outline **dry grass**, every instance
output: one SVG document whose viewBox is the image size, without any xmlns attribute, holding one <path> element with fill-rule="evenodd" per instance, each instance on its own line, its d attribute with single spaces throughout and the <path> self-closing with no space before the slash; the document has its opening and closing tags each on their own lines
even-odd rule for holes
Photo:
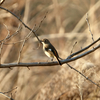
<svg viewBox="0 0 100 100">
<path fill-rule="evenodd" d="M 45 38 L 49 38 L 56 48 L 58 50 L 59 54 L 62 58 L 66 58 L 70 53 L 74 43 L 77 41 L 78 42 L 74 48 L 73 52 L 77 51 L 86 46 L 90 44 L 92 41 L 91 35 L 89 31 L 88 26 L 86 22 L 86 12 L 88 12 L 89 16 L 89 21 L 91 29 L 92 32 L 94 36 L 94 40 L 96 40 L 99 36 L 100 38 L 100 28 L 99 30 L 100 22 L 100 6 L 99 8 L 100 1 L 96 0 L 51 0 L 25 0 L 8 0 L 10 1 L 5 1 L 3 5 L 2 6 L 8 9 L 9 9 L 16 14 L 21 17 L 21 19 L 25 21 L 26 24 L 32 28 L 36 23 L 37 27 L 45 14 L 46 10 L 48 12 L 47 16 L 39 30 L 37 31 L 37 35 L 38 33 L 40 39 Z M 0 69 L 0 91 L 3 92 L 8 91 L 12 89 L 17 86 L 17 90 L 12 91 L 13 97 L 16 100 L 99 100 L 100 96 L 100 89 L 96 86 L 90 82 L 85 79 L 80 75 L 78 73 L 71 69 L 65 64 L 62 67 L 58 66 L 46 67 L 42 67 L 30 68 L 30 71 L 26 68 L 22 68 L 15 66 L 17 67 L 12 69 L 14 70 L 8 69 Z M 81 72 L 92 80 L 96 83 L 100 84 L 99 82 L 100 80 L 100 50 L 98 50 L 91 54 L 90 54 L 83 58 L 76 61 L 70 63 L 72 66 Z M 35 40 L 34 35 L 30 37 L 30 38 L 26 43 L 23 49 L 21 56 L 21 62 L 32 62 L 47 61 L 48 59 L 44 54 L 42 50 L 42 45 L 39 49 L 35 49 L 38 47 L 38 43 L 36 39 Z M 18 20 L 8 13 L 2 10 L 0 10 L 0 40 L 4 38 L 7 34 L 7 30 L 3 24 L 7 24 L 9 31 L 10 29 L 10 34 L 13 34 L 17 29 L 19 24 Z M 21 45 L 19 42 L 18 44 L 12 45 L 7 45 L 3 46 L 2 55 L 1 63 L 17 62 L 19 50 L 20 50 Z M 29 31 L 23 27 L 22 31 L 17 35 L 11 39 L 8 43 L 11 42 L 18 41 L 22 39 L 24 39 L 24 37 Z M 7 100 L 6 98 L 1 95 L 0 96 L 0 100 Z M 9 92 L 7 95 L 11 95 Z"/>
</svg>

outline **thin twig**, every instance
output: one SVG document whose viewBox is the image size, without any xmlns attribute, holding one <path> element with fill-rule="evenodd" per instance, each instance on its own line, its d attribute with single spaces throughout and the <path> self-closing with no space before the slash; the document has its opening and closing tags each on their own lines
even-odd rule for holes
<svg viewBox="0 0 100 100">
<path fill-rule="evenodd" d="M 42 23 L 44 20 L 45 19 L 48 12 L 46 12 L 45 16 L 43 18 L 41 21 L 37 29 L 35 30 L 35 32 L 39 29 Z M 9 44 L 16 44 L 16 43 L 19 43 L 24 41 L 24 39 L 16 42 L 13 42 L 13 43 L 5 43 L 5 45 L 9 45 Z M 17 19 L 20 19 L 21 20 L 18 16 L 16 16 L 17 17 Z M 40 43 L 42 42 L 39 39 Z M 36 24 L 34 25 L 35 28 Z M 31 30 L 33 32 L 33 30 Z M 2 40 L 0 42 L 2 42 Z M 24 26 L 26 26 L 24 25 Z M 27 38 L 27 39 L 29 39 Z M 12 13 L 12 12 L 11 12 Z M 22 22 L 22 21 L 21 21 Z M 23 23 L 22 24 L 23 24 Z M 27 27 L 26 28 L 27 28 Z M 31 34 L 30 34 L 31 35 Z M 30 37 L 30 36 L 29 36 Z"/>
<path fill-rule="evenodd" d="M 18 88 L 16 87 L 6 92 L 2 92 L 5 93 L 3 94 L 11 92 L 16 89 Z"/>
<path fill-rule="evenodd" d="M 5 42 L 11 39 L 13 37 L 18 34 L 21 29 L 21 26 L 19 24 L 18 28 L 14 34 L 10 35 L 7 37 Z M 0 40 L 0 45 L 3 40 L 4 42 L 4 39 L 2 40 Z M 3 43 L 5 44 L 7 43 Z"/>
<path fill-rule="evenodd" d="M 3 47 L 3 43 L 5 42 L 2 41 L 0 49 L 0 66 L 1 64 L 1 58 L 2 54 L 1 56 L 2 51 L 1 53 Z"/>
<path fill-rule="evenodd" d="M 0 6 L 0 8 L 8 12 L 18 19 L 24 26 L 25 27 L 31 31 L 31 27 L 30 29 L 19 17 L 7 9 L 3 7 Z M 32 31 L 38 40 L 39 41 L 40 41 L 34 30 L 32 30 Z"/>
<path fill-rule="evenodd" d="M 32 48 L 35 50 L 40 48 L 40 42 L 37 48 Z"/>
<path fill-rule="evenodd" d="M 74 48 L 77 43 L 78 42 L 75 42 L 72 48 L 70 55 L 72 54 Z"/>
<path fill-rule="evenodd" d="M 88 17 L 88 12 L 87 14 L 86 21 L 88 25 L 90 33 L 92 37 L 93 43 L 94 41 L 93 35 L 91 31 L 89 22 Z"/>
<path fill-rule="evenodd" d="M 20 50 L 19 52 L 18 61 L 17 60 L 18 64 L 20 62 L 20 58 L 22 50 L 24 46 L 26 40 L 24 40 Z"/>
<path fill-rule="evenodd" d="M 100 38 L 99 38 L 92 43 L 86 47 L 82 49 L 77 52 L 76 52 L 66 58 L 69 59 L 78 54 L 84 51 L 89 48 L 100 40 Z"/>
<path fill-rule="evenodd" d="M 32 32 L 32 30 L 31 30 L 28 35 L 24 38 L 21 48 L 19 52 L 18 61 L 17 61 L 19 64 L 20 60 L 21 53 L 26 41 L 27 41 L 30 36 Z M 33 28 L 34 30 L 34 27 Z"/>
<path fill-rule="evenodd" d="M 8 29 L 6 25 L 5 24 L 6 30 L 7 28 L 8 33 L 4 40 L 2 41 L 0 49 L 0 66 L 1 64 L 1 57 L 3 46 L 3 45 L 6 40 L 10 35 L 10 31 Z"/>
<path fill-rule="evenodd" d="M 12 45 L 23 42 L 24 40 L 25 39 L 15 42 L 8 43 L 4 43 L 4 45 Z"/>
<path fill-rule="evenodd" d="M 20 24 L 14 34 L 10 35 L 7 39 L 7 41 L 8 41 L 15 36 L 20 32 L 22 28 Z"/>
<path fill-rule="evenodd" d="M 8 33 L 5 40 L 10 36 L 10 32 L 7 26 L 4 24 L 4 25 L 6 28 L 8 32 Z"/>
<path fill-rule="evenodd" d="M 38 29 L 38 27 L 36 31 L 33 30 L 26 25 L 19 17 L 7 9 L 3 7 L 0 6 L 0 8 L 8 12 L 18 19 L 24 26 L 25 27 L 34 33 L 35 37 L 37 38 L 40 43 L 41 43 L 41 42 L 36 33 L 35 33 Z M 40 22 L 40 25 L 41 25 L 42 22 Z M 45 17 L 44 16 L 44 18 L 45 18 Z M 40 26 L 39 26 L 39 27 L 40 27 Z"/>
<path fill-rule="evenodd" d="M 86 79 L 92 83 L 100 88 L 100 86 L 91 80 L 79 71 L 67 63 L 67 64 L 70 68 L 74 70 L 84 77 Z"/>
<path fill-rule="evenodd" d="M 45 16 L 43 18 L 40 23 L 38 27 L 35 31 L 36 32 L 40 27 L 42 23 L 46 17 L 48 12 L 46 12 Z"/>
<path fill-rule="evenodd" d="M 86 52 L 77 56 L 70 59 L 69 60 L 69 61 L 73 61 L 77 59 L 81 58 L 93 52 L 99 48 L 100 48 L 100 43 L 99 45 Z"/>
<path fill-rule="evenodd" d="M 15 42 L 8 43 L 4 43 L 4 45 L 12 45 L 23 42 L 24 40 L 23 38 L 22 40 Z M 30 34 L 29 34 L 26 40 L 30 38 L 29 37 L 32 35 Z M 16 31 L 18 34 L 19 31 L 20 30 Z M 34 28 L 36 26 L 35 24 Z"/>
<path fill-rule="evenodd" d="M 15 100 L 14 99 L 1 92 L 0 93 L 1 94 L 11 100 Z"/>
</svg>

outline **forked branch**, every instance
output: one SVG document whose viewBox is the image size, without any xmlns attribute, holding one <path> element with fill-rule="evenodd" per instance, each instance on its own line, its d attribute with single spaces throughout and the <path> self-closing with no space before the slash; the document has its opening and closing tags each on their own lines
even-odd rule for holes
<svg viewBox="0 0 100 100">
<path fill-rule="evenodd" d="M 26 25 L 19 17 L 7 9 L 3 7 L 0 6 L 0 8 L 8 12 L 18 19 L 24 26 L 25 27 L 29 30 L 33 32 L 38 41 L 41 43 L 41 42 L 36 33 L 36 32 L 40 27 L 43 21 L 46 17 L 47 11 L 46 13 L 42 20 L 41 21 L 39 27 L 35 30 L 33 30 Z M 1 41 L 0 40 L 0 42 L 1 42 Z"/>
</svg>

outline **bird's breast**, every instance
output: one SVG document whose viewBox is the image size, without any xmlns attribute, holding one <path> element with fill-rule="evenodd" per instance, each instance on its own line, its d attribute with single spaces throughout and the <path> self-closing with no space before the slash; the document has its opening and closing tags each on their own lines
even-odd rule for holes
<svg viewBox="0 0 100 100">
<path fill-rule="evenodd" d="M 55 58 L 54 57 L 54 53 L 53 55 L 52 51 L 48 50 L 49 51 L 44 50 L 45 54 L 49 57 Z"/>
</svg>

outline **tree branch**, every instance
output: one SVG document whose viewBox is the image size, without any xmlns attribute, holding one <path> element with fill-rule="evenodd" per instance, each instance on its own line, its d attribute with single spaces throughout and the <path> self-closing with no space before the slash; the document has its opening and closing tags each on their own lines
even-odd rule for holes
<svg viewBox="0 0 100 100">
<path fill-rule="evenodd" d="M 80 50 L 79 51 L 74 53 L 67 57 L 67 59 L 71 58 L 76 55 L 84 51 L 89 48 L 100 40 L 100 38 L 99 38 L 92 43 L 86 47 Z"/>
<path fill-rule="evenodd" d="M 44 18 L 46 18 L 46 14 L 40 23 L 39 27 L 36 30 L 33 30 L 27 26 L 18 16 L 14 14 L 15 14 L 8 10 L 9 10 L 0 6 L 0 8 L 10 13 L 11 14 L 15 17 L 24 25 L 25 28 L 27 28 L 28 30 L 32 31 L 37 39 L 41 43 L 40 39 L 38 37 L 36 33 L 36 31 L 40 28 L 41 24 L 43 22 Z M 2 42 L 0 41 L 0 42 Z M 47 14 L 47 13 L 46 13 Z"/>
<path fill-rule="evenodd" d="M 20 59 L 21 53 L 26 41 L 27 41 L 29 37 L 32 32 L 32 30 L 35 28 L 33 27 L 34 28 L 30 31 L 28 35 L 27 34 L 23 41 L 22 45 L 20 49 L 18 60 L 18 64 L 20 61 Z"/>
<path fill-rule="evenodd" d="M 13 98 L 8 96 L 2 92 L 0 92 L 0 94 L 1 94 L 11 100 L 15 100 Z"/>
<path fill-rule="evenodd" d="M 17 30 L 16 31 L 16 32 L 11 35 L 10 35 L 7 37 L 5 42 L 9 40 L 13 37 L 18 34 L 21 29 L 21 26 L 19 25 Z M 4 39 L 2 40 L 0 40 L 0 45 L 3 40 L 4 42 Z M 5 43 L 4 44 L 5 46 Z"/>
<path fill-rule="evenodd" d="M 81 75 L 86 79 L 97 86 L 100 87 L 100 86 L 91 80 L 79 71 L 77 70 L 73 67 L 68 64 L 67 64 L 69 67 L 77 72 Z"/>
<path fill-rule="evenodd" d="M 4 68 L 15 67 L 19 67 L 17 66 L 23 67 L 28 67 L 26 66 L 31 67 L 35 66 L 33 67 L 40 66 L 50 66 L 59 65 L 57 61 L 53 61 L 55 62 L 41 62 L 27 63 L 14 63 L 2 64 L 1 63 L 0 68 Z M 61 62 L 62 64 L 74 61 L 87 55 L 93 52 L 99 48 L 100 48 L 100 43 L 99 45 L 88 51 L 75 57 L 68 59 L 67 58 L 63 60 L 61 60 Z"/>
<path fill-rule="evenodd" d="M 91 34 L 93 42 L 94 42 L 93 34 L 92 33 L 89 22 L 88 17 L 88 12 L 87 14 L 86 21 L 88 25 L 90 34 Z"/>
</svg>

